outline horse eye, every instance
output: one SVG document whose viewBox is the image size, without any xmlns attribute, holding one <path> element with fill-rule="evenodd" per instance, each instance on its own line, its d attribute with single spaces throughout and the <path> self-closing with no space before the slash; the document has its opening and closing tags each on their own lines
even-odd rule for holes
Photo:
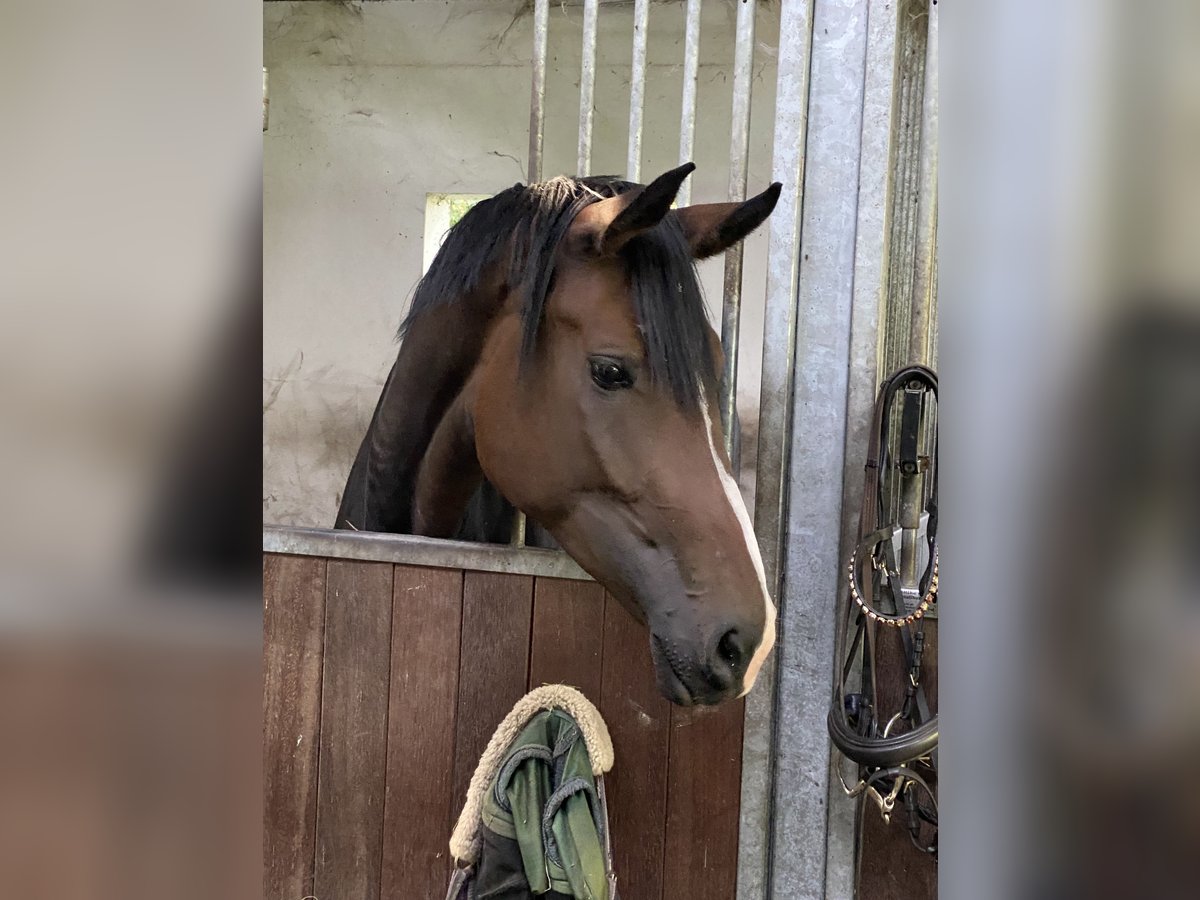
<svg viewBox="0 0 1200 900">
<path fill-rule="evenodd" d="M 629 372 L 616 360 L 602 358 L 590 360 L 591 376 L 597 386 L 608 391 L 613 391 L 632 387 L 633 379 Z"/>
</svg>

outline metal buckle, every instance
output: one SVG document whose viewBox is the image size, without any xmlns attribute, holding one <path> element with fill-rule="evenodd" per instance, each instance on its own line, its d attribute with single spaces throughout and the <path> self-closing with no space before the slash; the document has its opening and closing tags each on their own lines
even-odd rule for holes
<svg viewBox="0 0 1200 900">
<path fill-rule="evenodd" d="M 891 792 L 886 796 L 882 795 L 877 789 L 872 786 L 867 787 L 866 793 L 879 806 L 881 815 L 885 824 L 890 824 L 890 818 L 895 802 L 907 780 L 903 775 L 897 775 Z"/>
<path fill-rule="evenodd" d="M 848 798 L 854 798 L 861 794 L 866 787 L 866 781 L 860 778 L 856 785 L 852 788 L 847 784 L 842 772 L 842 763 L 846 758 L 840 753 L 837 754 L 838 759 L 836 766 L 837 775 L 842 788 Z"/>
</svg>

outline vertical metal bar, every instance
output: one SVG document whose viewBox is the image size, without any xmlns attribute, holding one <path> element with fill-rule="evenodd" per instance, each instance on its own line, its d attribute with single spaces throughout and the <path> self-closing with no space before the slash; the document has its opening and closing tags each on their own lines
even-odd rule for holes
<svg viewBox="0 0 1200 900">
<path fill-rule="evenodd" d="M 737 14 L 732 107 L 732 129 L 730 155 L 729 201 L 742 201 L 746 196 L 755 18 L 756 0 L 743 0 L 738 6 Z M 727 452 L 732 453 L 734 433 L 731 424 L 735 407 L 740 324 L 743 245 L 739 242 L 725 252 L 725 263 L 721 337 L 724 356 L 724 366 L 720 403 Z"/>
<path fill-rule="evenodd" d="M 772 835 L 771 900 L 826 897 L 830 741 L 826 726 L 836 625 L 835 600 L 843 583 L 839 556 L 853 321 L 854 279 L 867 31 L 863 0 L 815 0 L 815 16 L 821 26 L 812 30 L 807 134 L 802 143 L 806 169 L 801 220 L 803 248 L 798 265 L 790 459 L 787 466 L 786 575 L 781 588 L 774 739 L 775 772 Z"/>
<path fill-rule="evenodd" d="M 681 123 L 680 128 L 679 165 L 693 161 L 693 155 L 699 59 L 700 19 L 702 0 L 687 0 L 684 57 Z M 691 204 L 691 180 L 686 178 L 677 195 L 677 204 L 682 207 Z"/>
<path fill-rule="evenodd" d="M 532 61 L 532 75 L 530 115 L 528 170 L 528 182 L 533 183 L 541 180 L 544 137 L 546 64 L 547 52 L 549 0 L 536 0 L 534 7 L 534 41 Z"/>
<path fill-rule="evenodd" d="M 921 135 L 924 105 L 930 0 L 904 0 L 898 7 L 895 39 L 897 76 L 893 157 L 892 191 L 889 201 L 893 207 L 892 214 L 883 344 L 878 375 L 880 379 L 909 361 L 913 330 L 914 276 L 918 251 L 918 207 L 921 195 Z M 897 509 L 893 506 L 887 514 L 895 516 Z"/>
<path fill-rule="evenodd" d="M 599 0 L 585 0 L 583 26 L 581 73 L 580 82 L 580 105 L 577 174 L 584 177 L 590 173 L 592 134 L 594 115 L 594 92 Z"/>
<path fill-rule="evenodd" d="M 518 509 L 514 515 L 512 531 L 510 542 L 513 547 L 520 548 L 526 546 L 527 524 L 526 515 Z"/>
<path fill-rule="evenodd" d="M 928 27 L 924 73 L 924 88 L 921 118 L 919 180 L 910 331 L 909 361 L 929 365 L 931 361 L 931 330 L 935 305 L 934 290 L 936 259 L 938 141 L 938 29 L 938 4 L 931 3 L 927 5 Z"/>
<path fill-rule="evenodd" d="M 891 233 L 894 126 L 893 110 L 897 79 L 897 6 L 896 0 L 869 0 L 858 177 L 858 197 L 853 290 L 842 510 L 859 510 L 862 500 L 863 468 L 878 383 L 877 371 L 882 354 L 881 341 L 884 330 L 881 322 L 889 261 L 889 237 Z M 855 802 L 846 798 L 835 775 L 831 777 L 828 795 L 825 884 L 825 900 L 848 900 L 854 896 L 855 868 Z M 857 540 L 857 516 L 848 513 L 842 519 L 840 559 L 847 559 Z"/>
<path fill-rule="evenodd" d="M 647 39 L 649 0 L 636 0 L 634 10 L 634 30 L 631 75 L 629 129 L 626 174 L 627 180 L 635 182 L 640 181 L 640 170 L 642 143 L 647 57 Z"/>
<path fill-rule="evenodd" d="M 773 179 L 782 182 L 782 193 L 769 222 L 767 287 L 764 327 L 754 528 L 761 548 L 767 580 L 774 600 L 779 603 L 787 501 L 796 325 L 801 210 L 808 111 L 809 70 L 814 0 L 784 0 L 780 14 L 776 104 L 773 146 Z M 773 812 L 775 699 L 781 640 L 760 673 L 756 687 L 747 695 L 739 831 L 738 900 L 765 900 L 770 890 L 771 827 L 775 817 Z"/>
<path fill-rule="evenodd" d="M 529 150 L 527 179 L 530 184 L 541 181 L 544 139 L 546 62 L 547 58 L 549 0 L 535 0 L 533 25 L 534 39 L 532 58 L 532 71 L 529 136 Z M 519 509 L 514 515 L 510 543 L 515 547 L 525 547 L 526 535 L 526 517 Z"/>
</svg>

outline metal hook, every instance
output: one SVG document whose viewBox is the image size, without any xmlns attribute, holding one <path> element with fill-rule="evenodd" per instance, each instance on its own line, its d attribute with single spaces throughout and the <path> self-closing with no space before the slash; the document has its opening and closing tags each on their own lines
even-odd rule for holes
<svg viewBox="0 0 1200 900">
<path fill-rule="evenodd" d="M 881 816 L 885 824 L 890 824 L 890 818 L 897 798 L 907 781 L 903 774 L 897 774 L 892 789 L 886 797 L 872 786 L 867 786 L 867 793 L 876 803 L 880 807 Z"/>
<path fill-rule="evenodd" d="M 836 765 L 837 776 L 844 792 L 848 798 L 853 798 L 859 796 L 867 786 L 866 781 L 861 778 L 852 789 L 847 783 L 842 773 L 842 763 L 846 758 L 838 754 L 838 761 Z"/>
</svg>

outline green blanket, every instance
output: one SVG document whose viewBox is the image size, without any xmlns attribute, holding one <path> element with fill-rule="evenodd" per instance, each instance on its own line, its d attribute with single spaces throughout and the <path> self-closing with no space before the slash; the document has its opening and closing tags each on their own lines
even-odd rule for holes
<svg viewBox="0 0 1200 900">
<path fill-rule="evenodd" d="M 532 896 L 553 898 L 559 896 L 581 900 L 610 900 L 606 874 L 603 833 L 606 825 L 587 748 L 575 722 L 565 713 L 556 709 L 534 715 L 509 747 L 503 764 L 490 785 L 483 804 L 484 850 L 477 869 L 473 895 L 481 900 L 512 900 Z"/>
</svg>

